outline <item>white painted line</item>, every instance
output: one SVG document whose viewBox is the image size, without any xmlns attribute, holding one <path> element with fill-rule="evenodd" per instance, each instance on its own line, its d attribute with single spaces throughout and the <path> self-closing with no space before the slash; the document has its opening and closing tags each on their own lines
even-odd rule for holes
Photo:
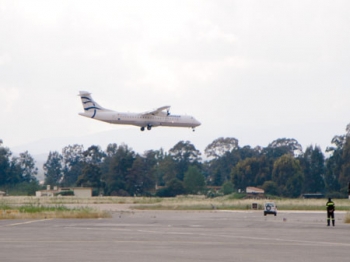
<svg viewBox="0 0 350 262">
<path fill-rule="evenodd" d="M 34 223 L 39 222 L 51 220 L 53 219 L 42 219 L 40 220 L 36 220 L 23 222 L 19 223 L 9 224 L 1 226 L 0 227 L 6 227 L 13 226 L 17 226 L 21 225 Z"/>
</svg>

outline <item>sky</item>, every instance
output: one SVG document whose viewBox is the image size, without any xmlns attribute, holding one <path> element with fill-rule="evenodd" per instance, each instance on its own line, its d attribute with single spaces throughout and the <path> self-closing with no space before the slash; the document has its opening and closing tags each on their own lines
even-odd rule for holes
<svg viewBox="0 0 350 262">
<path fill-rule="evenodd" d="M 319 145 L 324 152 L 334 136 L 345 134 L 345 127 L 350 121 L 350 1 L 311 0 L 273 1 L 248 0 L 240 1 L 177 0 L 141 1 L 134 0 L 122 1 L 115 0 L 107 1 L 34 1 L 0 0 L 0 138 L 5 146 L 13 151 L 26 150 L 33 154 L 38 154 L 59 151 L 69 144 L 100 145 L 104 150 L 109 143 L 126 144 L 139 153 L 149 149 L 163 149 L 168 150 L 180 141 L 189 141 L 203 152 L 206 146 L 219 137 L 236 137 L 240 146 L 265 146 L 279 138 L 294 138 L 305 148 L 310 145 Z M 79 116 L 83 109 L 78 96 L 80 90 L 90 91 L 97 102 L 106 108 L 127 112 L 143 112 L 166 105 L 171 105 L 171 114 L 192 114 L 203 124 L 195 130 L 178 128 L 155 128 L 150 131 L 141 132 L 138 127 L 112 125 Z"/>
</svg>

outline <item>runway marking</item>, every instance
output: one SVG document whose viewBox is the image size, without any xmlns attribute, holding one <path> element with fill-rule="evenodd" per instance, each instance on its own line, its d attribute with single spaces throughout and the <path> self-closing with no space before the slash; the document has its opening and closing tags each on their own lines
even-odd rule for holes
<svg viewBox="0 0 350 262">
<path fill-rule="evenodd" d="M 325 241 L 300 240 L 292 239 L 273 238 L 263 237 L 256 237 L 239 235 L 217 234 L 195 233 L 189 232 L 169 231 L 174 228 L 168 226 L 164 228 L 165 230 L 147 230 L 132 228 L 136 225 L 130 224 L 122 224 L 123 228 L 112 228 L 90 227 L 77 227 L 78 224 L 74 224 L 74 226 L 66 226 L 63 227 L 71 230 L 96 230 L 101 231 L 106 230 L 115 231 L 134 232 L 138 232 L 152 234 L 176 235 L 193 236 L 208 237 L 210 238 L 215 237 L 219 238 L 242 239 L 262 242 L 266 243 L 258 243 L 261 244 L 271 245 L 271 241 L 276 245 L 298 245 L 321 246 L 336 246 L 349 247 L 350 243 L 329 242 Z M 10 227 L 23 225 L 46 221 L 52 220 L 54 219 L 43 219 L 39 220 L 34 220 L 17 223 L 2 225 L 0 227 Z M 126 241 L 112 240 L 112 242 L 144 242 L 142 241 Z M 66 240 L 57 242 L 71 241 L 69 242 L 91 242 L 83 240 L 75 241 Z M 181 241 L 188 243 L 194 243 L 198 241 Z M 97 240 L 92 242 L 105 242 L 103 241 Z M 192 226 L 197 227 L 197 224 L 191 225 Z M 138 227 L 143 225 L 141 224 L 137 224 Z M 152 227 L 155 225 L 146 225 Z M 175 241 L 169 240 L 171 242 Z M 10 240 L 6 240 L 7 242 Z"/>
<path fill-rule="evenodd" d="M 182 235 L 194 235 L 208 237 L 222 237 L 238 239 L 238 238 L 243 239 L 254 240 L 263 241 L 267 241 L 284 242 L 293 243 L 297 245 L 315 245 L 320 246 L 318 245 L 335 246 L 350 246 L 350 243 L 327 242 L 321 241 L 296 240 L 290 239 L 272 238 L 256 237 L 252 237 L 233 235 L 211 234 L 196 233 L 184 232 L 163 232 L 148 230 L 138 230 L 136 231 L 146 233 L 161 234 Z M 269 244 L 271 243 L 266 243 Z"/>
<path fill-rule="evenodd" d="M 16 226 L 28 224 L 39 222 L 53 220 L 51 219 L 42 219 L 40 220 L 35 220 L 29 221 L 18 223 L 4 225 L 0 226 L 1 227 L 5 227 Z"/>
<path fill-rule="evenodd" d="M 197 233 L 186 232 L 172 231 L 167 230 L 175 229 L 169 225 L 164 227 L 165 231 L 150 230 L 133 228 L 134 225 L 130 224 L 124 224 L 122 225 L 128 228 L 108 228 L 74 227 L 66 227 L 66 228 L 78 230 L 82 229 L 89 230 L 96 230 L 100 231 L 102 230 L 132 232 L 137 232 L 153 234 L 161 234 L 176 235 L 193 236 L 214 237 L 223 238 L 242 239 L 262 241 L 267 241 L 267 244 L 271 244 L 271 242 L 277 242 L 276 245 L 305 245 L 316 246 L 314 245 L 321 246 L 321 245 L 328 246 L 342 246 L 346 247 L 350 246 L 350 243 L 346 243 L 318 241 L 301 240 L 289 239 L 273 238 L 259 237 L 253 237 L 238 235 L 213 234 Z M 142 224 L 138 224 L 139 227 Z"/>
<path fill-rule="evenodd" d="M 271 246 L 271 242 L 248 243 L 237 242 L 239 243 L 211 241 L 187 240 L 182 239 L 180 240 L 167 240 L 165 243 L 164 240 L 151 240 L 147 239 L 143 240 L 75 240 L 67 239 L 59 240 L 45 239 L 41 240 L 29 239 L 20 239 L 16 240 L 10 239 L 0 239 L 0 243 L 28 243 L 26 242 L 35 243 L 134 243 L 150 245 L 159 244 L 171 245 L 171 243 L 190 244 L 205 245 L 222 244 L 235 246 L 240 245 L 244 246 L 249 245 L 251 246 L 257 244 L 260 246 L 262 245 Z M 349 244 L 339 243 L 320 242 L 304 241 L 292 241 L 294 246 L 323 246 L 327 247 L 332 246 L 339 247 L 346 247 L 350 246 Z M 289 240 L 280 240 L 279 243 L 274 243 L 273 246 L 291 246 L 291 245 Z M 308 242 L 310 243 L 303 243 Z"/>
<path fill-rule="evenodd" d="M 304 245 L 313 246 L 326 246 L 349 247 L 350 243 L 329 242 L 323 241 L 298 240 L 292 239 L 273 238 L 261 237 L 253 237 L 238 235 L 215 234 L 195 233 L 188 232 L 147 230 L 127 228 L 110 228 L 107 230 L 113 231 L 136 232 L 152 234 L 173 235 L 193 236 L 209 238 L 215 237 L 220 238 L 224 238 L 237 239 L 239 242 L 239 239 L 254 240 L 259 242 L 257 243 L 251 242 L 250 245 L 258 244 L 261 245 L 271 245 L 271 242 L 276 242 L 272 245 L 285 245 L 306 246 Z M 145 241 L 135 240 L 97 240 L 89 241 L 91 240 L 73 240 L 69 239 L 61 240 L 32 240 L 34 239 L 26 240 L 25 239 L 19 240 L 10 240 L 8 239 L 4 240 L 0 239 L 0 243 L 5 242 L 10 242 L 14 243 L 18 242 L 34 242 L 41 243 L 39 242 L 61 243 L 65 242 L 76 243 L 103 243 L 107 242 L 122 243 L 163 243 L 163 241 L 152 240 L 146 239 Z M 194 243 L 206 245 L 213 243 L 209 241 L 184 240 L 167 240 L 167 242 L 175 243 Z M 27 221 L 21 223 L 17 223 L 0 226 L 5 227 L 22 225 L 45 221 L 54 219 L 44 219 L 40 220 Z M 80 229 L 89 230 L 96 230 L 101 231 L 101 228 L 79 227 L 64 227 L 71 230 L 82 230 Z M 241 242 L 235 243 L 234 241 L 233 245 L 241 244 L 246 245 L 246 243 Z M 220 241 L 215 240 L 214 242 L 219 243 Z M 229 244 L 229 242 L 224 241 L 225 244 Z M 169 230 L 169 227 L 165 228 Z"/>
</svg>

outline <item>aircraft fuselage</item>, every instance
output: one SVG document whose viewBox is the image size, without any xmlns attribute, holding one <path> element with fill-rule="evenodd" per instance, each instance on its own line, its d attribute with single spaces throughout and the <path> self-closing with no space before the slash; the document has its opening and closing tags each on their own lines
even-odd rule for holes
<svg viewBox="0 0 350 262">
<path fill-rule="evenodd" d="M 141 131 L 144 131 L 146 127 L 149 131 L 153 127 L 161 126 L 176 127 L 189 127 L 193 129 L 202 124 L 192 116 L 184 115 L 171 115 L 169 111 L 170 106 L 163 106 L 153 110 L 147 112 L 141 113 L 127 113 L 119 112 L 108 109 L 101 106 L 92 98 L 90 93 L 85 91 L 80 91 L 79 93 L 84 111 L 83 113 L 79 113 L 79 115 L 105 122 L 113 124 L 128 125 L 132 125 L 141 127 Z"/>
<path fill-rule="evenodd" d="M 166 115 L 162 116 L 154 115 L 146 115 L 135 113 L 127 113 L 112 111 L 99 111 L 96 115 L 92 115 L 88 113 L 79 113 L 79 115 L 109 123 L 113 124 L 132 125 L 141 127 L 145 127 L 149 126 L 154 127 L 160 126 L 177 127 L 186 127 L 193 128 L 199 126 L 200 122 L 195 119 L 194 117 L 185 115 Z"/>
</svg>

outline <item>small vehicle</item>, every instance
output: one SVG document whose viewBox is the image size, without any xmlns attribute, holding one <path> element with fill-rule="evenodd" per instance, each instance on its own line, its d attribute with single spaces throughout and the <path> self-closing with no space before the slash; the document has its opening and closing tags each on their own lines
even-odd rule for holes
<svg viewBox="0 0 350 262">
<path fill-rule="evenodd" d="M 277 214 L 277 207 L 274 202 L 268 202 L 264 204 L 264 216 L 266 216 L 268 214 L 273 214 L 275 217 Z"/>
</svg>

